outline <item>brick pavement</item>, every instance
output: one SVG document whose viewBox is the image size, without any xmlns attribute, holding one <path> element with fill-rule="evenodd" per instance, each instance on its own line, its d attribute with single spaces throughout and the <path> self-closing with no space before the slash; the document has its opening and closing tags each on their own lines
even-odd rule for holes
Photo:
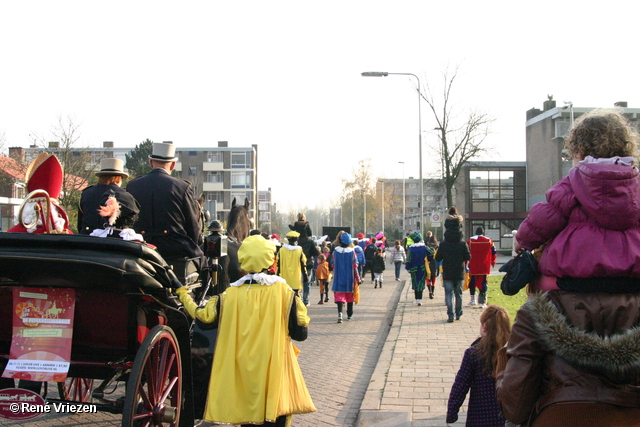
<svg viewBox="0 0 640 427">
<path fill-rule="evenodd" d="M 293 426 L 354 426 L 360 406 L 377 363 L 394 316 L 397 303 L 405 283 L 393 280 L 393 267 L 387 265 L 383 289 L 374 289 L 368 274 L 361 288 L 361 303 L 355 306 L 353 321 L 346 321 L 346 310 L 344 323 L 337 324 L 337 309 L 330 296 L 330 303 L 318 305 L 319 291 L 318 286 L 312 286 L 309 310 L 311 321 L 308 340 L 295 343 L 302 352 L 299 357 L 302 371 L 317 409 L 316 413 L 294 416 Z M 121 416 L 100 412 L 96 414 L 70 415 L 53 414 L 40 416 L 30 421 L 16 422 L 0 418 L 0 426 L 42 427 L 47 426 L 120 426 Z"/>
<path fill-rule="evenodd" d="M 337 325 L 337 309 L 334 303 L 318 305 L 318 287 L 312 286 L 309 311 L 311 319 L 308 340 L 296 344 L 302 351 L 299 357 L 301 368 L 317 410 L 316 413 L 294 416 L 293 426 L 353 426 L 355 422 L 370 379 L 377 363 L 395 313 L 395 308 L 405 282 L 395 282 L 392 266 L 387 265 L 383 288 L 375 290 L 368 273 L 361 288 L 361 301 L 354 309 L 354 321 L 346 321 L 346 311 L 344 323 Z"/>
<path fill-rule="evenodd" d="M 480 310 L 464 306 L 464 313 L 460 321 L 448 324 L 443 289 L 438 283 L 435 300 L 425 299 L 421 308 L 415 305 L 407 273 L 403 269 L 400 282 L 393 281 L 393 268 L 387 264 L 384 288 L 375 290 L 368 275 L 361 289 L 361 303 L 355 306 L 353 321 L 337 324 L 337 311 L 334 303 L 318 305 L 318 287 L 312 286 L 309 311 L 311 322 L 308 340 L 296 344 L 302 352 L 298 358 L 318 413 L 293 416 L 293 425 L 297 427 L 326 426 L 404 426 L 408 427 L 445 426 L 446 406 L 449 392 L 465 350 L 478 335 Z M 50 415 L 19 423 L 0 419 L 0 426 L 42 427 L 47 426 L 120 426 L 120 416 L 106 413 L 77 415 Z M 456 425 L 464 425 L 466 418 L 466 403 L 461 409 L 460 418 Z M 468 303 L 468 293 L 464 293 L 463 301 Z"/>
<path fill-rule="evenodd" d="M 463 293 L 463 314 L 460 321 L 447 323 L 446 306 L 444 302 L 444 289 L 438 280 L 435 298 L 423 300 L 423 307 L 416 306 L 410 284 L 408 280 L 402 292 L 390 331 L 362 403 L 357 425 L 371 427 L 401 426 L 405 427 L 446 426 L 445 422 L 448 396 L 465 350 L 479 335 L 479 317 L 482 310 L 467 306 L 469 299 L 468 292 Z M 466 402 L 459 412 L 459 420 L 453 425 L 464 425 L 466 420 Z M 499 257 L 498 264 L 492 270 L 492 274 L 497 273 L 497 269 L 508 257 Z"/>
</svg>

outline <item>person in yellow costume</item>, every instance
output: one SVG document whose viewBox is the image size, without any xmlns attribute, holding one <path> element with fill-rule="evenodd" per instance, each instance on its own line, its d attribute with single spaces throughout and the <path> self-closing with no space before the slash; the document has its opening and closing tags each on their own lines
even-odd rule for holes
<svg viewBox="0 0 640 427">
<path fill-rule="evenodd" d="M 286 234 L 289 243 L 282 246 L 277 255 L 277 274 L 281 276 L 298 295 L 302 287 L 303 283 L 308 281 L 306 265 L 307 259 L 303 251 L 302 247 L 297 244 L 300 233 L 295 231 L 291 231 Z"/>
<path fill-rule="evenodd" d="M 273 264 L 275 245 L 258 234 L 244 239 L 238 251 L 238 258 L 242 269 L 250 273 L 230 285 L 221 295 L 212 297 L 204 307 L 199 308 L 190 296 L 186 287 L 177 288 L 176 293 L 190 315 L 206 323 L 218 322 L 218 333 L 204 419 L 215 423 L 290 427 L 292 414 L 302 414 L 316 411 L 297 360 L 298 351 L 291 339 L 302 341 L 306 339 L 309 320 L 306 307 L 286 282 L 279 276 L 266 274 L 265 270 Z"/>
</svg>

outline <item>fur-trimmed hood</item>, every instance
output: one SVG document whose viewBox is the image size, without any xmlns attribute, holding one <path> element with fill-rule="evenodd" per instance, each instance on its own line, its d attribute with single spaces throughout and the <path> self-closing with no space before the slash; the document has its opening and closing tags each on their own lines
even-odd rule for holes
<svg viewBox="0 0 640 427">
<path fill-rule="evenodd" d="M 608 336 L 601 336 L 594 332 L 585 332 L 568 323 L 568 319 L 559 312 L 555 304 L 548 298 L 546 293 L 532 295 L 521 309 L 529 314 L 534 321 L 537 332 L 548 349 L 569 364 L 581 370 L 601 374 L 616 383 L 622 381 L 624 377 L 637 374 L 640 370 L 640 328 L 634 326 L 620 333 L 615 333 Z"/>
</svg>

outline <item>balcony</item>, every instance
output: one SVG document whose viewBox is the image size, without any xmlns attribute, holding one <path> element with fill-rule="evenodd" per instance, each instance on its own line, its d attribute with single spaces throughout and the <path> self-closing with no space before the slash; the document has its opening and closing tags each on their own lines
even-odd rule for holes
<svg viewBox="0 0 640 427">
<path fill-rule="evenodd" d="M 221 182 L 205 182 L 204 181 L 202 190 L 207 192 L 222 191 L 224 190 L 224 184 Z"/>
<path fill-rule="evenodd" d="M 203 170 L 204 171 L 208 172 L 209 171 L 220 171 L 224 170 L 224 163 L 222 162 L 203 162 L 202 166 Z"/>
</svg>

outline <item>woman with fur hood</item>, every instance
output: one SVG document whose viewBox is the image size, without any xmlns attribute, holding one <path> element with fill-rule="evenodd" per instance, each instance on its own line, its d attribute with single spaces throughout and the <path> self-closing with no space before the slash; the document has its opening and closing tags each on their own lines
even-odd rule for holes
<svg viewBox="0 0 640 427">
<path fill-rule="evenodd" d="M 567 148 L 574 158 L 574 169 L 547 192 L 547 202 L 534 205 L 517 233 L 516 250 L 533 249 L 547 243 L 539 263 L 541 278 L 535 289 L 548 292 L 533 294 L 517 313 L 506 351 L 506 368 L 497 377 L 497 394 L 504 417 L 513 423 L 534 426 L 600 426 L 637 425 L 640 418 L 640 330 L 636 328 L 640 321 L 640 173 L 634 165 L 637 154 L 638 135 L 618 110 L 598 110 L 582 116 L 571 131 L 567 141 Z"/>
</svg>

